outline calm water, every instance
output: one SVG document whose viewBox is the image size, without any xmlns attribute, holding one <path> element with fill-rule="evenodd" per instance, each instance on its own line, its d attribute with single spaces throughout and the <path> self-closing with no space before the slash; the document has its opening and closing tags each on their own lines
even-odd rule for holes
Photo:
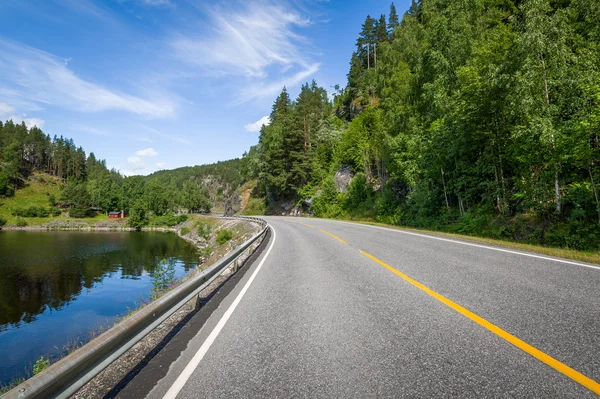
<svg viewBox="0 0 600 399">
<path fill-rule="evenodd" d="M 0 231 L 0 383 L 6 383 L 30 370 L 33 363 L 41 356 L 57 357 L 64 353 L 64 347 L 70 341 L 87 339 L 91 330 L 95 330 L 112 322 L 116 316 L 126 314 L 128 309 L 135 308 L 142 298 L 149 298 L 153 285 L 152 273 L 161 260 L 167 260 L 175 264 L 176 277 L 180 277 L 196 266 L 198 257 L 195 248 L 172 233 L 149 232 L 57 232 Z"/>
</svg>

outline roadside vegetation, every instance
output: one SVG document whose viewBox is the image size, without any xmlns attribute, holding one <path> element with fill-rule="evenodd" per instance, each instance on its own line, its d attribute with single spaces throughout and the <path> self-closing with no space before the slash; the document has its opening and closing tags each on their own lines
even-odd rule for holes
<svg viewBox="0 0 600 399">
<path fill-rule="evenodd" d="M 587 0 L 564 2 L 537 0 L 492 2 L 480 0 L 453 2 L 436 0 L 424 2 L 415 1 L 400 20 L 392 3 L 389 16 L 366 17 L 350 58 L 347 85 L 336 89 L 332 102 L 324 89 L 315 82 L 305 84 L 294 100 L 284 88 L 273 104 L 269 125 L 262 127 L 258 145 L 251 148 L 244 158 L 242 170 L 248 180 L 256 179 L 258 183 L 252 197 L 263 201 L 266 213 L 283 214 L 309 213 L 319 217 L 368 220 L 381 223 L 596 253 L 600 248 L 600 120 L 600 48 L 600 14 L 595 2 Z"/>
</svg>

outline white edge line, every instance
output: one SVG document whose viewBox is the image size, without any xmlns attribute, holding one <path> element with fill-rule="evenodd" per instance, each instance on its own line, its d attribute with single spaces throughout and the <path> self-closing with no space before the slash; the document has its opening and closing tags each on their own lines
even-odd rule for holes
<svg viewBox="0 0 600 399">
<path fill-rule="evenodd" d="M 251 276 L 230 306 L 201 346 L 170 388 L 162 399 L 175 399 L 176 397 L 187 382 L 221 331 L 247 291 L 269 255 L 272 249 L 276 239 L 276 234 L 274 228 L 269 225 L 273 234 L 273 239 L 265 255 Z"/>
<path fill-rule="evenodd" d="M 504 249 L 466 242 L 433 236 L 425 234 L 416 233 L 398 229 L 389 228 L 358 223 L 346 222 L 347 221 L 331 220 L 336 222 L 354 225 L 355 226 L 361 226 L 385 230 L 416 236 L 459 244 L 492 250 L 514 254 L 536 258 L 546 260 L 563 263 L 600 270 L 600 266 L 596 266 L 555 258 L 537 255 Z"/>
</svg>

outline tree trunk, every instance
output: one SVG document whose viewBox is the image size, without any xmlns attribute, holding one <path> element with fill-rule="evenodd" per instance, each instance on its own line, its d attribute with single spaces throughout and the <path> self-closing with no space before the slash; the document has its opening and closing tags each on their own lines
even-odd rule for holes
<svg viewBox="0 0 600 399">
<path fill-rule="evenodd" d="M 542 53 L 540 56 L 542 64 L 544 74 L 544 82 L 545 96 L 548 114 L 549 119 L 551 124 L 551 141 L 553 152 L 555 159 L 554 163 L 555 169 L 555 179 L 554 177 L 555 195 L 556 209 L 557 213 L 561 213 L 561 201 L 560 190 L 559 173 L 560 167 L 556 159 L 556 145 L 555 140 L 554 129 L 551 118 L 550 111 L 550 100 L 546 69 L 544 57 Z"/>
<path fill-rule="evenodd" d="M 598 193 L 596 189 L 595 183 L 592 170 L 592 166 L 591 166 L 589 167 L 588 168 L 589 175 L 590 177 L 591 185 L 594 195 L 595 198 L 599 225 L 600 223 L 600 202 Z"/>
<path fill-rule="evenodd" d="M 446 206 L 449 213 L 449 209 L 450 210 L 448 198 L 445 181 L 443 168 L 441 168 L 441 172 L 443 185 L 445 200 Z"/>
</svg>

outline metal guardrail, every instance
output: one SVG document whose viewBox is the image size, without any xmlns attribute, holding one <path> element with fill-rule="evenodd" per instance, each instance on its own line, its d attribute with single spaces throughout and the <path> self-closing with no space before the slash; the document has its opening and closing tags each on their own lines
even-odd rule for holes
<svg viewBox="0 0 600 399">
<path fill-rule="evenodd" d="M 260 244 L 265 237 L 268 227 L 266 221 L 252 217 L 226 217 L 226 219 L 243 219 L 259 223 L 262 228 L 260 232 L 233 250 L 214 264 L 125 319 L 121 322 L 64 358 L 53 364 L 47 369 L 24 382 L 2 396 L 2 398 L 67 398 L 72 395 L 170 316 L 200 293 L 205 288 L 235 262 L 248 250 L 253 251 L 253 244 Z"/>
</svg>

